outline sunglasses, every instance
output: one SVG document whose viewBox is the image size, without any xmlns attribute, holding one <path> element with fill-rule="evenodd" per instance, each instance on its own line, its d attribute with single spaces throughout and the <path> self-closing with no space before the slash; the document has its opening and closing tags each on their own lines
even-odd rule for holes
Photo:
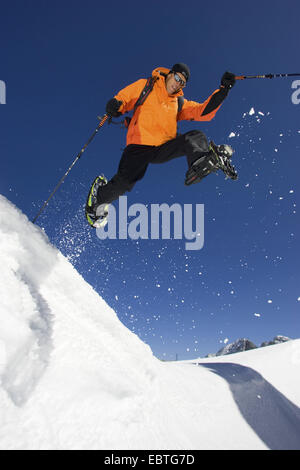
<svg viewBox="0 0 300 470">
<path fill-rule="evenodd" d="M 181 79 L 179 75 L 176 73 L 174 73 L 174 77 L 175 81 L 181 85 L 181 87 L 185 87 L 186 83 L 185 81 Z"/>
</svg>

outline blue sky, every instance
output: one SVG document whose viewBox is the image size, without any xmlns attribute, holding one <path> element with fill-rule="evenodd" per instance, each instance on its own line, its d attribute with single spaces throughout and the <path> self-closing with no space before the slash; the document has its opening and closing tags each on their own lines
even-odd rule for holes
<svg viewBox="0 0 300 470">
<path fill-rule="evenodd" d="M 125 132 L 117 126 L 104 126 L 39 220 L 50 239 L 73 263 L 79 271 L 116 311 L 120 319 L 150 345 L 157 357 L 186 359 L 217 351 L 225 342 L 246 336 L 257 344 L 278 334 L 300 337 L 299 214 L 299 178 L 300 106 L 291 101 L 293 79 L 238 81 L 213 121 L 206 123 L 180 123 L 179 132 L 200 128 L 217 143 L 230 143 L 235 149 L 234 162 L 239 173 L 239 181 L 225 181 L 222 175 L 210 175 L 200 184 L 187 188 L 183 184 L 186 165 L 184 158 L 162 165 L 151 165 L 143 179 L 128 196 L 128 203 L 205 204 L 205 242 L 202 251 L 186 251 L 181 240 L 99 240 L 84 222 L 82 210 L 90 183 L 96 175 L 103 172 L 109 178 L 115 173 L 125 142 Z M 6 105 L 0 105 L 1 168 L 0 191 L 32 218 L 97 125 L 97 115 L 103 114 L 106 102 L 124 86 L 140 78 L 146 78 L 157 65 L 169 67 L 181 60 L 191 68 L 191 79 L 185 90 L 186 98 L 202 102 L 218 87 L 223 71 L 228 70 L 238 74 L 281 73 L 299 72 L 299 1 L 203 2 L 154 1 L 142 10 L 142 2 L 63 1 L 5 1 L 1 3 L 0 27 L 1 57 L 0 79 L 6 83 Z"/>
</svg>

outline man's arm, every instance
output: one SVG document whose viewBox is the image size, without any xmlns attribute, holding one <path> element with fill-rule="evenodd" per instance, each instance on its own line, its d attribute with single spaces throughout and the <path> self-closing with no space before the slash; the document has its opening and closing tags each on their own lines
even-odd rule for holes
<svg viewBox="0 0 300 470">
<path fill-rule="evenodd" d="M 184 103 L 182 109 L 178 115 L 178 120 L 186 120 L 209 121 L 213 118 L 235 82 L 235 76 L 229 72 L 225 72 L 222 77 L 221 82 L 220 88 L 215 91 L 204 103 L 199 103 L 192 101 L 184 100 Z"/>
<path fill-rule="evenodd" d="M 115 97 L 108 101 L 106 108 L 106 112 L 111 116 L 116 117 L 129 111 L 133 109 L 135 104 L 141 93 L 147 81 L 146 79 L 141 79 L 129 85 L 120 91 L 118 93 Z"/>
</svg>

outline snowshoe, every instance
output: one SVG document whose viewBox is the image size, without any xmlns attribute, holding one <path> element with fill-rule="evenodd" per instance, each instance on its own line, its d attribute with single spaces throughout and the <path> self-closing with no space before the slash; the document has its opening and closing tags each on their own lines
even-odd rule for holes
<svg viewBox="0 0 300 470">
<path fill-rule="evenodd" d="M 231 164 L 230 159 L 233 153 L 233 149 L 228 145 L 221 145 L 217 146 L 211 141 L 209 145 L 209 150 L 208 154 L 201 157 L 194 162 L 189 169 L 186 174 L 185 185 L 189 185 L 197 183 L 210 173 L 218 171 L 220 169 L 225 173 L 226 177 L 233 179 L 237 179 L 237 173 L 233 165 Z"/>
<path fill-rule="evenodd" d="M 104 227 L 107 222 L 108 210 L 109 204 L 104 204 L 98 205 L 97 199 L 97 195 L 99 188 L 107 184 L 107 180 L 104 175 L 101 175 L 96 177 L 90 189 L 87 199 L 85 210 L 85 216 L 88 222 L 91 227 L 96 228 Z"/>
<path fill-rule="evenodd" d="M 209 147 L 214 153 L 217 160 L 217 167 L 223 171 L 227 178 L 235 180 L 239 177 L 238 176 L 236 171 L 230 160 L 234 152 L 231 146 L 226 144 L 217 146 L 211 140 Z"/>
</svg>

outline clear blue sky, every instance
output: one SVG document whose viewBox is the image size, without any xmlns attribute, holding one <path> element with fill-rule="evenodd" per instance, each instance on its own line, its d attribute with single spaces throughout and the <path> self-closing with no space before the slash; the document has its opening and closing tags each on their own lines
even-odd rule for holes
<svg viewBox="0 0 300 470">
<path fill-rule="evenodd" d="M 74 169 L 39 221 L 53 243 L 68 256 L 79 271 L 117 312 L 120 319 L 150 345 L 157 357 L 186 359 L 217 351 L 226 339 L 232 341 L 239 337 L 248 337 L 257 344 L 278 334 L 300 337 L 299 214 L 299 180 L 300 106 L 292 103 L 292 79 L 271 79 L 238 82 L 211 123 L 181 123 L 178 131 L 201 129 L 217 143 L 230 143 L 235 149 L 234 162 L 239 173 L 238 182 L 225 181 L 222 175 L 211 175 L 200 184 L 187 188 L 183 184 L 186 164 L 184 159 L 150 167 L 145 177 L 128 196 L 128 203 L 201 203 L 205 205 L 205 245 L 201 251 L 185 251 L 184 242 L 176 240 L 100 241 L 84 222 L 82 210 L 90 183 L 97 174 L 104 172 L 109 179 L 115 173 L 125 141 L 125 132 L 115 126 L 104 126 Z M 186 98 L 202 102 L 217 87 L 225 69 L 240 74 L 299 72 L 299 1 L 259 1 L 245 2 L 153 1 L 148 4 L 139 1 L 113 2 L 55 0 L 49 1 L 1 1 L 0 22 L 1 59 L 0 79 L 6 83 L 6 105 L 0 105 L 1 168 L 0 191 L 32 218 L 97 125 L 97 115 L 104 113 L 106 101 L 127 84 L 148 76 L 157 65 L 169 67 L 180 60 L 191 67 L 191 79 L 185 90 Z M 256 110 L 253 115 L 246 114 L 252 107 Z"/>
</svg>

